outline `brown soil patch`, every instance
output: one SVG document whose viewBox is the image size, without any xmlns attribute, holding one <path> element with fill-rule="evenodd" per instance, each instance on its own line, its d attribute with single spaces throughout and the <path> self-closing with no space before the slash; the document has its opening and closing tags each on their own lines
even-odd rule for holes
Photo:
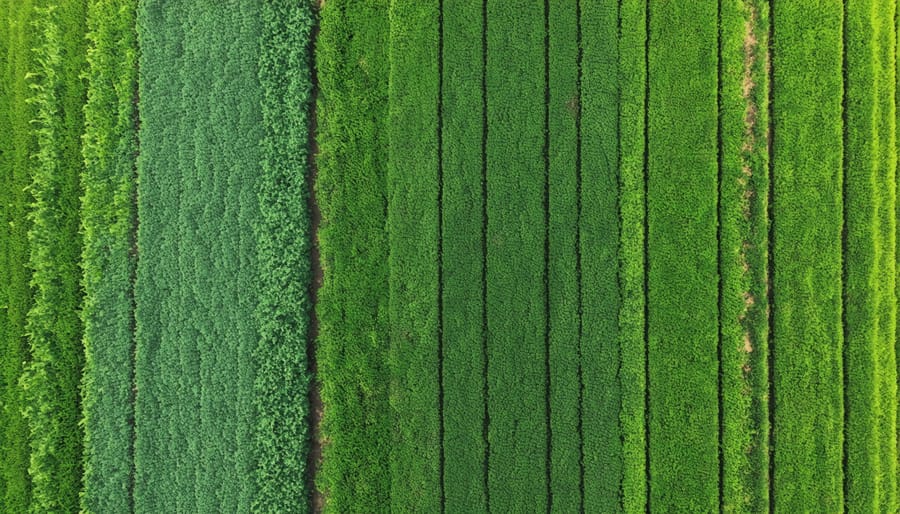
<svg viewBox="0 0 900 514">
<path fill-rule="evenodd" d="M 758 46 L 758 40 L 755 32 L 758 19 L 758 14 L 755 6 L 751 4 L 749 16 L 744 26 L 743 52 L 744 54 L 741 93 L 746 104 L 744 115 L 744 139 L 742 143 L 742 176 L 739 181 L 743 190 L 741 201 L 742 205 L 742 214 L 745 220 L 751 222 L 752 211 L 751 205 L 756 192 L 752 181 L 753 171 L 751 164 L 750 155 L 756 148 L 756 127 L 758 115 L 758 107 L 755 97 L 756 85 L 753 74 L 756 67 Z M 749 290 L 743 294 L 743 308 L 739 317 L 743 328 L 743 344 L 741 350 L 748 355 L 753 352 L 753 337 L 750 327 L 745 322 L 755 303 L 755 298 Z M 747 255 L 754 248 L 750 240 L 744 240 L 740 253 L 740 260 L 743 272 L 748 274 L 751 270 Z M 745 362 L 742 368 L 746 376 L 750 373 L 750 362 Z"/>
<path fill-rule="evenodd" d="M 577 118 L 579 114 L 580 110 L 580 97 L 576 94 L 568 100 L 566 104 L 567 109 L 573 117 L 573 118 Z"/>
</svg>

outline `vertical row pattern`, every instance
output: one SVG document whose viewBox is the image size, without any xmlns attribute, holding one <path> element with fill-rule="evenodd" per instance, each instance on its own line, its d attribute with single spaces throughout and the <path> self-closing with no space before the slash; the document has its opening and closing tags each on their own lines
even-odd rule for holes
<svg viewBox="0 0 900 514">
<path fill-rule="evenodd" d="M 256 490 L 251 509 L 255 512 L 305 512 L 309 510 L 307 483 L 307 455 L 312 427 L 308 402 L 310 383 L 307 343 L 310 332 L 311 301 L 309 287 L 312 279 L 311 260 L 312 240 L 308 202 L 310 195 L 308 181 L 310 104 L 312 97 L 312 33 L 315 19 L 311 3 L 284 0 L 265 2 L 261 8 L 259 78 L 262 89 L 261 110 L 265 133 L 262 142 L 262 165 L 257 191 L 260 215 L 256 228 L 260 294 L 255 313 L 260 335 L 251 353 L 256 375 L 253 389 L 253 432 Z"/>
<path fill-rule="evenodd" d="M 715 2 L 684 4 L 650 2 L 649 90 L 647 187 L 649 268 L 648 273 L 648 339 L 650 398 L 650 509 L 667 510 L 676 507 L 697 511 L 710 511 L 719 509 L 718 408 L 718 285 L 717 224 L 718 165 L 717 140 L 717 11 Z"/>
<path fill-rule="evenodd" d="M 0 511 L 12 514 L 26 512 L 31 499 L 31 483 L 28 473 L 30 448 L 28 426 L 22 413 L 26 400 L 19 383 L 28 354 L 25 324 L 26 314 L 33 304 L 30 284 L 31 274 L 28 264 L 29 247 L 28 234 L 30 222 L 25 214 L 33 198 L 29 189 L 31 157 L 36 148 L 36 139 L 30 124 L 35 117 L 34 104 L 25 101 L 31 94 L 27 77 L 33 68 L 34 56 L 31 50 L 35 45 L 37 34 L 33 29 L 34 4 L 32 0 L 5 0 L 1 6 L 6 18 L 2 20 L 2 50 L 5 57 L 0 64 L 0 87 L 5 98 L 0 108 L 0 131 L 9 135 L 0 139 L 0 210 L 3 214 L 0 224 L 1 249 L 4 260 L 0 262 L 0 342 L 3 358 L 0 387 L 0 459 L 4 464 L 0 470 Z"/>
<path fill-rule="evenodd" d="M 846 508 L 851 511 L 890 511 L 894 506 L 891 472 L 896 470 L 896 450 L 891 449 L 896 439 L 896 423 L 882 402 L 894 405 L 896 387 L 895 334 L 896 312 L 894 284 L 895 262 L 895 204 L 894 178 L 896 163 L 893 128 L 894 76 L 885 69 L 893 69 L 893 25 L 886 26 L 882 18 L 893 17 L 893 3 L 871 1 L 845 4 L 845 123 L 844 216 L 845 220 L 844 273 L 845 351 L 844 355 L 845 393 L 845 474 Z"/>
<path fill-rule="evenodd" d="M 389 141 L 387 230 L 389 247 L 390 335 L 391 392 L 390 399 L 394 417 L 391 456 L 391 510 L 397 512 L 440 512 L 442 505 L 440 457 L 440 371 L 439 260 L 439 111 L 439 61 L 440 13 L 438 0 L 392 0 L 390 8 L 390 57 L 388 127 Z"/>
<path fill-rule="evenodd" d="M 135 284 L 136 345 L 135 366 L 136 395 L 135 404 L 135 511 L 160 511 L 173 504 L 182 492 L 173 473 L 176 449 L 170 425 L 176 419 L 179 394 L 177 383 L 170 377 L 178 375 L 177 349 L 167 342 L 173 326 L 177 325 L 176 287 L 180 280 L 177 264 L 177 240 L 176 233 L 180 184 L 178 168 L 179 123 L 169 121 L 180 109 L 181 83 L 177 71 L 180 60 L 182 39 L 180 20 L 182 13 L 179 7 L 163 8 L 162 1 L 146 0 L 138 5 L 138 39 L 141 50 L 139 62 L 139 96 L 141 100 L 139 143 L 142 150 L 138 158 L 138 247 L 142 249 Z"/>
<path fill-rule="evenodd" d="M 896 45 L 897 39 L 895 21 L 897 13 L 896 1 L 890 0 L 876 0 L 874 7 L 876 24 L 875 31 L 877 39 L 875 56 L 878 97 L 876 106 L 878 146 L 876 182 L 880 184 L 877 220 L 878 231 L 876 235 L 879 260 L 876 264 L 880 273 L 877 281 L 879 288 L 876 352 L 876 388 L 878 411 L 876 422 L 879 468 L 877 472 L 878 492 L 875 509 L 886 513 L 900 510 L 900 487 L 898 473 L 898 449 L 897 428 L 898 382 L 896 344 L 897 308 L 896 279 L 897 239 L 897 216 L 896 171 L 897 167 L 896 102 Z"/>
<path fill-rule="evenodd" d="M 513 512 L 547 508 L 547 461 L 546 374 L 545 263 L 545 109 L 545 5 L 541 2 L 517 0 L 506 2 L 487 2 L 487 177 L 488 197 L 487 272 L 489 425 L 490 455 L 489 481 L 491 510 L 498 512 Z"/>
<path fill-rule="evenodd" d="M 29 510 L 33 512 L 74 511 L 78 509 L 81 488 L 83 431 L 81 426 L 80 383 L 84 361 L 80 312 L 82 296 L 81 289 L 80 176 L 84 168 L 81 146 L 84 124 L 83 108 L 85 100 L 86 1 L 42 0 L 36 4 L 34 29 L 37 33 L 34 55 L 34 67 L 30 72 L 31 102 L 35 110 L 31 128 L 37 137 L 37 148 L 32 160 L 30 190 L 35 197 L 28 214 L 31 224 L 28 231 L 33 302 L 27 316 L 26 332 L 29 340 L 30 357 L 19 383 L 25 394 L 24 413 L 29 425 L 31 449 L 29 470 L 33 487 Z"/>
<path fill-rule="evenodd" d="M 548 170 L 549 190 L 548 260 L 549 280 L 549 374 L 552 440 L 550 483 L 553 512 L 580 512 L 582 502 L 580 486 L 581 478 L 580 388 L 579 333 L 580 316 L 578 272 L 578 197 L 579 191 L 577 162 L 579 102 L 578 79 L 577 0 L 549 1 L 549 76 L 548 134 L 549 138 Z"/>
<path fill-rule="evenodd" d="M 768 2 L 756 0 L 723 0 L 720 4 L 720 120 L 721 180 L 719 186 L 720 210 L 721 329 L 722 481 L 722 508 L 725 512 L 762 511 L 768 507 L 768 338 L 768 172 L 768 63 L 767 56 L 769 15 Z"/>
<path fill-rule="evenodd" d="M 81 207 L 81 220 L 84 242 L 82 257 L 84 299 L 83 308 L 85 364 L 82 387 L 85 439 L 84 486 L 80 507 L 87 512 L 125 512 L 133 510 L 134 420 L 134 294 L 133 283 L 137 256 L 136 233 L 137 82 L 137 46 L 135 20 L 136 0 L 91 0 L 88 5 L 88 83 L 83 150 L 85 169 L 81 178 L 84 192 Z"/>
<path fill-rule="evenodd" d="M 482 0 L 443 0 L 443 21 L 442 154 L 443 180 L 442 219 L 443 333 L 444 399 L 445 505 L 447 512 L 485 512 L 487 507 L 484 474 L 485 443 L 483 439 L 484 407 L 484 373 L 483 342 L 485 329 L 482 325 L 483 297 L 483 201 L 482 177 L 483 157 L 481 143 L 483 127 L 483 94 L 481 82 L 484 71 L 482 58 L 483 48 Z"/>
<path fill-rule="evenodd" d="M 578 119 L 576 170 L 578 174 L 579 214 L 576 243 L 579 257 L 580 356 L 582 395 L 580 413 L 583 468 L 583 512 L 622 512 L 625 492 L 630 510 L 644 504 L 642 498 L 634 502 L 635 494 L 644 495 L 643 412 L 644 399 L 643 386 L 643 107 L 644 103 L 643 2 L 633 2 L 620 10 L 618 3 L 602 3 L 581 0 L 579 5 L 577 33 L 580 45 L 579 89 L 575 106 Z M 626 23 L 630 34 L 619 36 L 620 21 Z M 640 4 L 639 21 L 634 6 Z M 627 170 L 623 158 L 628 151 Z"/>
<path fill-rule="evenodd" d="M 647 72 L 647 0 L 621 0 L 619 4 L 618 70 L 619 90 L 618 122 L 619 126 L 619 194 L 618 201 L 619 219 L 618 280 L 621 290 L 621 304 L 618 317 L 618 342 L 620 357 L 621 410 L 619 416 L 622 434 L 622 510 L 628 513 L 646 512 L 648 495 L 647 470 L 646 397 L 646 295 L 645 291 L 646 201 L 645 187 Z M 591 76 L 589 72 L 590 53 L 585 46 L 585 91 L 589 91 Z M 589 16 L 585 9 L 585 27 Z M 586 463 L 586 475 L 590 468 Z"/>
<path fill-rule="evenodd" d="M 774 239 L 773 244 L 774 332 L 774 403 L 774 503 L 776 512 L 795 512 L 816 504 L 821 510 L 836 511 L 843 507 L 842 447 L 843 443 L 843 403 L 841 278 L 842 202 L 842 1 L 828 0 L 812 10 L 798 4 L 775 2 L 772 15 L 774 20 L 773 121 Z M 816 39 L 807 37 L 815 30 Z"/>
<path fill-rule="evenodd" d="M 389 319 L 388 312 L 388 241 L 385 233 L 387 202 L 386 198 L 388 69 L 388 0 L 328 0 L 320 9 L 320 30 L 316 44 L 316 62 L 320 91 L 317 100 L 318 142 L 316 196 L 323 217 L 317 234 L 323 275 L 315 310 L 320 325 L 317 344 L 318 372 L 324 409 L 321 428 L 323 461 L 316 480 L 324 495 L 326 512 L 385 512 L 390 510 L 390 451 L 393 435 L 388 395 L 390 376 L 387 367 Z"/>
</svg>

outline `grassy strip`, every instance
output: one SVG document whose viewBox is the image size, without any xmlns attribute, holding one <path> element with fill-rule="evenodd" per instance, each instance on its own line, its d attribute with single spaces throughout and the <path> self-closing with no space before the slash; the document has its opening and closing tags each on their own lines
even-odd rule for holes
<svg viewBox="0 0 900 514">
<path fill-rule="evenodd" d="M 546 264 L 545 157 L 545 11 L 541 3 L 518 0 L 502 3 L 488 2 L 486 79 L 488 133 L 487 150 L 488 226 L 487 269 L 489 429 L 489 488 L 491 511 L 514 512 L 542 509 L 549 502 L 547 478 L 549 431 L 546 393 L 547 375 L 545 268 Z"/>
<path fill-rule="evenodd" d="M 385 512 L 390 510 L 389 454 L 392 440 L 388 394 L 389 379 L 385 358 L 388 350 L 388 283 L 386 221 L 386 149 L 388 9 L 388 0 L 327 0 L 320 13 L 320 30 L 316 50 L 317 70 L 320 87 L 317 112 L 320 148 L 316 194 L 323 215 L 318 235 L 324 276 L 316 307 L 320 331 L 317 346 L 322 399 L 327 408 L 322 419 L 323 463 L 317 480 L 326 497 L 326 512 Z"/>
<path fill-rule="evenodd" d="M 893 99 L 894 85 L 883 81 L 880 46 L 887 43 L 887 37 L 874 7 L 878 1 L 846 4 L 845 15 L 846 108 L 844 191 L 845 223 L 844 271 L 845 347 L 844 372 L 846 376 L 846 466 L 845 473 L 846 509 L 853 511 L 879 511 L 882 484 L 889 461 L 882 462 L 883 441 L 894 437 L 895 429 L 883 432 L 881 394 L 885 381 L 896 381 L 896 365 L 892 360 L 888 369 L 881 368 L 892 352 L 883 351 L 894 347 L 894 331 L 880 332 L 896 319 L 893 276 L 895 256 L 888 240 L 882 239 L 893 232 L 894 226 L 882 228 L 884 210 L 894 212 L 892 178 L 887 161 L 893 152 L 884 152 L 883 147 L 893 148 L 892 134 L 881 132 L 885 127 L 880 112 L 884 104 L 882 96 Z M 883 456 L 894 462 L 897 455 L 890 453 Z"/>
<path fill-rule="evenodd" d="M 0 207 L 4 215 L 0 223 L 0 246 L 4 260 L 0 264 L 0 352 L 3 356 L 0 389 L 0 503 L 0 512 L 19 514 L 27 511 L 31 496 L 31 484 L 28 471 L 30 449 L 28 427 L 22 413 L 26 401 L 19 382 L 28 353 L 25 325 L 26 314 L 31 307 L 32 298 L 29 284 L 31 273 L 28 267 L 29 244 L 27 235 L 31 223 L 25 214 L 33 199 L 29 190 L 31 157 L 36 148 L 36 140 L 31 129 L 31 121 L 35 116 L 34 105 L 25 101 L 31 94 L 26 78 L 33 67 L 33 49 L 36 35 L 31 25 L 34 11 L 32 0 L 4 0 L 2 12 L 6 15 L 0 22 L 3 31 L 2 44 L 3 59 L 0 63 L 3 102 L 0 106 L 0 129 L 7 136 L 0 139 Z"/>
<path fill-rule="evenodd" d="M 311 239 L 307 181 L 310 100 L 312 92 L 311 37 L 315 19 L 310 2 L 279 0 L 264 3 L 261 9 L 262 25 L 260 41 L 259 76 L 263 90 L 262 113 L 265 132 L 262 149 L 263 157 L 258 189 L 261 219 L 257 226 L 258 260 L 260 268 L 260 294 L 256 314 L 260 335 L 253 357 L 257 375 L 254 387 L 255 427 L 254 433 L 257 489 L 251 511 L 257 512 L 307 512 L 309 508 L 306 487 L 306 459 L 310 434 L 308 397 L 310 383 L 306 349 L 311 301 L 309 296 Z"/>
<path fill-rule="evenodd" d="M 622 492 L 622 509 L 629 513 L 645 512 L 647 507 L 647 474 L 646 461 L 647 435 L 645 430 L 646 408 L 646 352 L 645 329 L 646 324 L 645 265 L 646 228 L 645 161 L 646 141 L 645 110 L 647 86 L 646 59 L 647 29 L 647 0 L 621 0 L 619 17 L 620 33 L 618 44 L 618 74 L 620 95 L 619 118 L 619 212 L 620 220 L 618 281 L 621 285 L 621 304 L 618 318 L 619 330 L 621 402 L 620 419 L 623 461 Z M 585 90 L 589 87 L 592 74 L 589 72 L 590 52 L 585 46 Z"/>
<path fill-rule="evenodd" d="M 579 54 L 577 0 L 550 2 L 549 17 L 549 221 L 549 340 L 550 390 L 552 442 L 550 484 L 552 495 L 552 510 L 556 512 L 579 512 L 582 503 L 581 367 L 580 309 L 579 212 L 578 124 L 579 108 L 578 60 Z"/>
<path fill-rule="evenodd" d="M 768 274 L 768 54 L 769 11 L 767 2 L 755 0 L 727 0 L 720 7 L 720 74 L 721 180 L 719 187 L 721 299 L 722 459 L 722 507 L 725 512 L 764 511 L 769 507 L 768 382 Z"/>
<path fill-rule="evenodd" d="M 182 276 L 178 268 L 178 223 L 181 182 L 179 151 L 183 137 L 181 103 L 182 80 L 180 74 L 183 35 L 180 21 L 185 13 L 179 5 L 165 6 L 164 0 L 147 0 L 138 5 L 138 30 L 140 53 L 140 72 L 139 89 L 141 101 L 139 142 L 141 150 L 138 160 L 138 245 L 140 253 L 135 286 L 136 310 L 136 402 L 135 481 L 134 502 L 136 511 L 155 512 L 186 507 L 183 498 L 194 494 L 194 484 L 185 482 L 179 474 L 187 470 L 179 465 L 178 454 L 186 455 L 186 447 L 177 437 L 178 407 L 188 393 L 180 389 L 177 379 L 181 368 L 178 355 L 178 327 L 182 325 L 177 295 Z"/>
<path fill-rule="evenodd" d="M 439 5 L 438 1 L 392 0 L 390 10 L 390 70 L 388 126 L 390 145 L 388 172 L 388 220 L 391 345 L 391 405 L 394 416 L 391 461 L 391 509 L 395 512 L 440 512 L 443 499 L 441 449 L 440 387 L 439 380 L 440 359 L 439 202 L 439 61 Z"/>
<path fill-rule="evenodd" d="M 668 4 L 651 2 L 650 11 L 648 147 L 648 295 L 649 309 L 648 346 L 650 394 L 649 436 L 650 440 L 650 507 L 654 510 L 682 509 L 694 511 L 711 511 L 719 508 L 718 413 L 718 336 L 717 175 L 717 12 L 715 3 Z"/>
<path fill-rule="evenodd" d="M 28 233 L 34 302 L 26 317 L 31 357 L 19 382 L 25 393 L 25 414 L 31 434 L 30 472 L 33 488 L 30 512 L 73 511 L 78 510 L 82 470 L 82 429 L 80 425 L 80 382 L 83 363 L 82 328 L 79 316 L 81 298 L 79 265 L 81 250 L 79 199 L 81 194 L 79 178 L 84 166 L 81 148 L 84 118 L 85 87 L 82 79 L 85 61 L 86 2 L 59 2 L 47 0 L 36 4 L 34 27 L 38 34 L 35 49 L 35 66 L 31 81 L 32 95 L 28 101 L 34 106 L 36 118 L 32 125 L 38 144 L 30 189 L 35 198 L 29 213 L 31 225 Z"/>
<path fill-rule="evenodd" d="M 483 512 L 488 509 L 485 471 L 485 394 L 484 327 L 481 321 L 484 315 L 484 242 L 483 145 L 484 117 L 483 76 L 483 0 L 443 0 L 443 27 L 442 164 L 443 170 L 442 225 L 443 275 L 443 351 L 445 487 L 445 507 L 448 512 Z"/>
<path fill-rule="evenodd" d="M 84 446 L 84 489 L 81 506 L 84 512 L 123 512 L 132 510 L 134 413 L 133 373 L 134 327 L 133 279 L 136 261 L 136 188 L 135 173 L 137 150 L 137 46 L 135 20 L 136 0 L 91 0 L 88 5 L 88 87 L 85 117 L 82 225 L 84 246 L 82 256 L 84 296 L 83 308 L 85 365 L 82 387 L 85 437 Z"/>
<path fill-rule="evenodd" d="M 580 208 L 579 233 L 582 325 L 581 356 L 583 395 L 581 417 L 584 467 L 583 502 L 584 511 L 613 513 L 622 511 L 622 492 L 625 473 L 639 473 L 643 485 L 644 453 L 626 466 L 624 447 L 643 437 L 643 416 L 636 428 L 631 417 L 627 426 L 620 422 L 624 388 L 643 387 L 643 326 L 629 324 L 642 319 L 643 282 L 640 276 L 643 270 L 643 207 L 640 197 L 643 193 L 643 41 L 626 51 L 624 43 L 631 44 L 644 33 L 644 25 L 629 25 L 627 30 L 637 32 L 623 37 L 622 54 L 635 62 L 623 63 L 635 77 L 619 77 L 619 10 L 608 5 L 582 0 L 580 4 L 580 29 L 582 49 L 580 98 L 577 105 L 580 110 Z M 627 128 L 629 137 L 640 137 L 621 144 L 630 151 L 631 166 L 638 157 L 638 166 L 620 170 L 620 123 Z M 640 381 L 626 386 L 622 381 L 626 374 L 623 358 L 625 337 L 636 337 L 629 357 L 641 359 L 638 370 L 631 359 L 627 379 Z M 619 315 L 625 320 L 621 287 L 633 287 L 630 307 L 641 310 L 629 312 L 629 322 L 620 326 Z M 627 212 L 628 240 L 619 248 L 620 226 L 623 230 L 627 221 L 620 222 L 620 208 Z M 621 284 L 619 278 L 619 264 L 627 265 L 629 273 Z M 626 98 L 632 102 L 620 121 L 619 114 Z M 642 393 L 631 397 L 643 406 L 644 398 Z M 626 187 L 619 198 L 620 177 Z M 625 433 L 626 428 L 640 432 Z M 634 18 L 622 18 L 631 24 Z M 629 373 L 641 373 L 639 379 Z M 632 189 L 637 183 L 640 191 Z"/>
<path fill-rule="evenodd" d="M 876 507 L 880 512 L 900 511 L 900 487 L 898 475 L 898 447 L 897 428 L 898 382 L 896 344 L 897 309 L 896 278 L 897 241 L 896 237 L 897 223 L 896 212 L 897 206 L 896 183 L 897 154 L 896 115 L 896 45 L 897 37 L 895 23 L 897 4 L 888 0 L 875 0 L 877 42 L 876 46 L 877 78 L 879 89 L 877 112 L 879 122 L 878 167 L 877 182 L 882 184 L 881 199 L 878 211 L 879 271 L 878 283 L 882 289 L 879 304 L 877 354 L 878 380 L 876 386 L 878 401 L 877 433 L 879 449 L 879 491 Z"/>
<path fill-rule="evenodd" d="M 843 429 L 843 399 L 841 299 L 842 164 L 842 1 L 828 0 L 812 10 L 799 5 L 776 3 L 772 14 L 774 22 L 773 103 L 774 257 L 774 403 L 774 474 L 775 507 L 778 512 L 794 512 L 814 506 L 825 511 L 837 511 L 843 507 L 842 461 Z M 808 37 L 815 30 L 815 40 Z"/>
</svg>

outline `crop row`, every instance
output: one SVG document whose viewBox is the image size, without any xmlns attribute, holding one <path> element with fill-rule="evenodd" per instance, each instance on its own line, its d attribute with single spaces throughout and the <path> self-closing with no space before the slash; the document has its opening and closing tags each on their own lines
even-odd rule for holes
<svg viewBox="0 0 900 514">
<path fill-rule="evenodd" d="M 843 164 L 842 123 L 842 35 L 843 2 L 825 1 L 812 11 L 793 4 L 775 3 L 772 12 L 773 26 L 772 181 L 772 287 L 773 293 L 772 352 L 774 387 L 773 467 L 774 506 L 778 512 L 791 512 L 814 505 L 829 512 L 843 507 L 843 387 L 842 352 L 844 337 L 842 322 L 842 168 Z M 817 35 L 814 41 L 807 37 L 813 30 Z"/>
<path fill-rule="evenodd" d="M 26 77 L 35 62 L 30 50 L 35 45 L 36 34 L 31 28 L 34 6 L 32 1 L 5 0 L 2 4 L 5 17 L 0 22 L 0 48 L 4 54 L 0 90 L 7 100 L 0 104 L 0 126 L 6 137 L 0 138 L 3 158 L 0 162 L 0 211 L 3 215 L 0 225 L 0 249 L 3 260 L 0 264 L 0 292 L 3 308 L 0 314 L 0 344 L 2 348 L 2 380 L 0 392 L 0 453 L 0 502 L 11 512 L 26 512 L 30 502 L 31 488 L 28 470 L 30 452 L 28 426 L 22 414 L 26 400 L 19 383 L 28 354 L 28 344 L 25 331 L 26 315 L 31 305 L 28 230 L 30 224 L 26 215 L 32 200 L 28 187 L 30 181 L 29 164 L 36 147 L 36 139 L 30 129 L 30 121 L 34 119 L 35 105 L 26 101 L 31 93 Z"/>
<path fill-rule="evenodd" d="M 86 512 L 125 512 L 133 507 L 129 492 L 133 486 L 134 418 L 134 295 L 133 283 L 136 266 L 136 159 L 138 150 L 137 131 L 137 38 L 135 20 L 137 2 L 133 0 L 96 0 L 88 4 L 88 88 L 85 109 L 85 132 L 82 149 L 85 165 L 81 179 L 83 190 L 81 213 L 84 246 L 82 256 L 84 298 L 83 305 L 85 367 L 82 385 L 84 420 L 84 467 L 82 507 Z"/>
</svg>

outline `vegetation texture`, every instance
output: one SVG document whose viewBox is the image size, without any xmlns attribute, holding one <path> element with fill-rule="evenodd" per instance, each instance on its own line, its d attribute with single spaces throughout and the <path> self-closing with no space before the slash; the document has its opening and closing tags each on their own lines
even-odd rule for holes
<svg viewBox="0 0 900 514">
<path fill-rule="evenodd" d="M 36 152 L 33 156 L 29 189 L 34 198 L 28 212 L 30 223 L 28 232 L 32 303 L 26 322 L 30 358 L 19 381 L 24 393 L 24 414 L 30 430 L 30 455 L 29 472 L 33 486 L 29 512 L 74 511 L 78 509 L 81 486 L 83 435 L 80 406 L 80 386 L 84 355 L 82 343 L 81 290 L 80 177 L 84 167 L 81 150 L 81 140 L 84 130 L 86 1 L 61 2 L 44 0 L 35 4 L 35 23 L 34 69 L 29 76 L 34 117 L 31 126 L 37 140 Z"/>
<path fill-rule="evenodd" d="M 316 194 L 322 215 L 318 238 L 324 275 L 315 312 L 320 322 L 317 350 L 321 394 L 325 409 L 322 422 L 323 462 L 316 480 L 326 497 L 325 511 L 389 512 L 391 487 L 390 460 L 392 428 L 388 395 L 390 383 L 387 359 L 389 348 L 387 212 L 387 105 L 389 22 L 388 0 L 327 0 L 320 12 L 320 31 L 316 45 L 317 74 L 320 88 L 317 107 L 319 155 Z"/>
<path fill-rule="evenodd" d="M 489 417 L 488 436 L 489 444 L 488 481 L 491 510 L 501 512 L 542 510 L 551 506 L 549 475 L 551 456 L 548 332 L 548 249 L 547 218 L 548 190 L 547 105 L 546 11 L 538 2 L 516 1 L 487 4 L 487 65 L 486 69 L 487 119 L 486 183 L 487 189 L 487 324 Z"/>
<path fill-rule="evenodd" d="M 254 457 L 257 483 L 251 510 L 255 512 L 305 512 L 309 511 L 307 455 L 311 431 L 309 403 L 310 376 L 307 359 L 307 346 L 312 308 L 309 290 L 311 282 L 311 244 L 308 180 L 310 109 L 312 97 L 312 33 L 315 19 L 311 3 L 286 0 L 265 2 L 260 13 L 262 26 L 259 56 L 259 78 L 262 90 L 261 109 L 264 130 L 262 142 L 262 164 L 258 182 L 259 217 L 256 238 L 259 273 L 259 293 L 256 311 L 259 335 L 252 356 L 256 375 L 253 392 Z"/>
<path fill-rule="evenodd" d="M 669 4 L 651 2 L 649 11 L 648 98 L 647 226 L 648 270 L 647 282 L 648 320 L 649 420 L 650 510 L 663 509 L 673 504 L 692 511 L 711 511 L 719 509 L 718 318 L 717 194 L 718 188 L 717 134 L 717 37 L 715 5 L 711 3 Z"/>
<path fill-rule="evenodd" d="M 443 0 L 441 17 L 441 143 L 441 245 L 442 321 L 441 328 L 443 395 L 444 507 L 447 512 L 483 512 L 487 510 L 488 493 L 484 468 L 488 451 L 486 410 L 487 406 L 486 386 L 485 277 L 485 136 L 485 59 L 483 2 L 476 0 Z"/>
<path fill-rule="evenodd" d="M 0 514 L 59 512 L 430 512 L 897 512 L 900 508 L 898 367 L 897 4 L 895 0 L 776 2 L 769 0 L 665 1 L 333 0 L 205 1 L 125 0 L 0 0 Z"/>
<path fill-rule="evenodd" d="M 0 333 L 2 381 L 0 386 L 0 505 L 3 513 L 26 513 L 31 500 L 31 482 L 28 472 L 30 451 L 28 426 L 23 415 L 26 398 L 18 382 L 29 354 L 26 332 L 26 315 L 33 302 L 30 285 L 29 250 L 28 234 L 30 223 L 27 213 L 33 199 L 30 190 L 31 155 L 36 151 L 36 139 L 31 123 L 35 116 L 35 105 L 26 100 L 32 95 L 27 78 L 35 64 L 31 49 L 36 45 L 37 33 L 33 30 L 34 6 L 32 0 L 3 0 L 0 45 L 4 58 L 0 63 L 0 94 L 4 95 L 0 107 L 0 130 L 7 136 L 0 138 L 0 211 L 3 215 L 0 231 L 0 317 Z"/>
<path fill-rule="evenodd" d="M 768 289 L 769 229 L 768 218 L 769 166 L 769 71 L 768 36 L 770 20 L 768 3 L 754 0 L 737 0 L 722 4 L 720 18 L 719 113 L 720 117 L 719 250 L 719 269 L 721 277 L 719 323 L 720 328 L 721 486 L 722 509 L 726 512 L 761 512 L 769 508 L 769 444 Z"/>
<path fill-rule="evenodd" d="M 439 135 L 440 75 L 438 66 L 439 46 L 439 1 L 392 0 L 390 7 L 390 58 L 388 128 L 390 153 L 387 173 L 388 203 L 387 227 L 389 255 L 390 326 L 391 412 L 393 417 L 391 436 L 391 512 L 439 512 L 443 501 L 442 464 L 441 373 L 440 298 L 440 144 Z"/>
<path fill-rule="evenodd" d="M 842 256 L 843 206 L 842 47 L 843 6 L 840 1 L 825 1 L 812 11 L 795 4 L 776 3 L 772 12 L 773 27 L 773 201 L 772 282 L 774 390 L 773 407 L 774 508 L 779 512 L 794 512 L 815 505 L 825 511 L 839 511 L 844 504 L 843 467 L 844 377 L 842 358 L 844 339 L 842 320 Z M 805 36 L 815 29 L 815 41 Z"/>
<path fill-rule="evenodd" d="M 81 179 L 83 191 L 81 214 L 83 241 L 82 261 L 84 298 L 83 309 L 85 366 L 82 386 L 84 421 L 84 488 L 81 507 L 84 512 L 124 512 L 133 509 L 134 435 L 134 307 L 133 284 L 136 267 L 136 161 L 138 149 L 136 5 L 135 0 L 91 0 L 88 5 L 88 82 L 83 149 L 85 167 Z"/>
</svg>

